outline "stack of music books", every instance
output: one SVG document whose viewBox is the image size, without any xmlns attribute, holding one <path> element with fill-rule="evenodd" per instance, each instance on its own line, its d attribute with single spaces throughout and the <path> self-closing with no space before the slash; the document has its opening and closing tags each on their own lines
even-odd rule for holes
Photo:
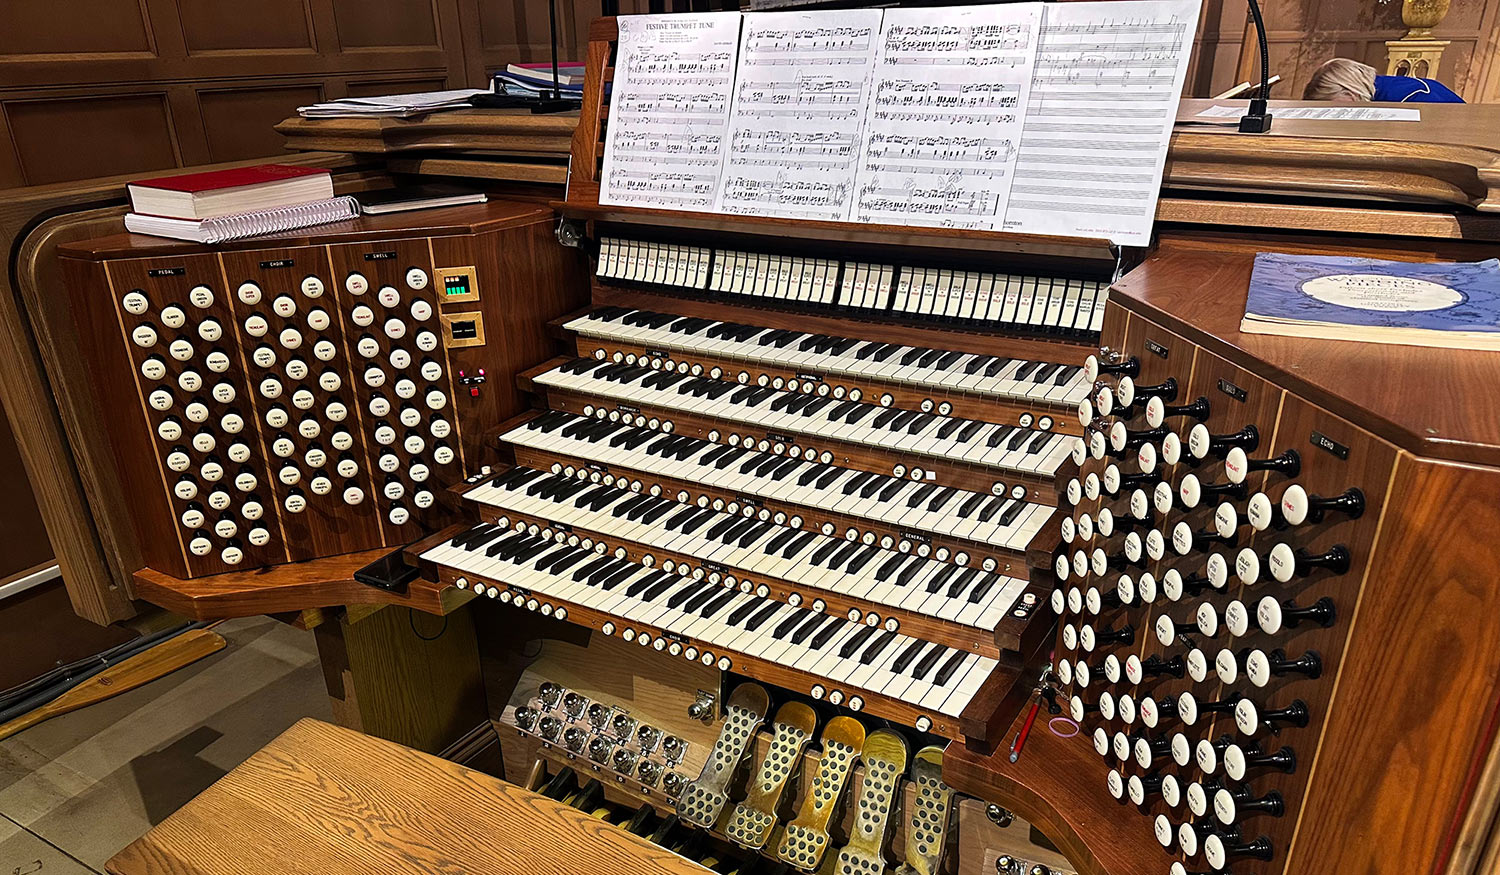
<svg viewBox="0 0 1500 875">
<path fill-rule="evenodd" d="M 334 197 L 331 174 L 327 169 L 271 164 L 143 180 L 127 184 L 134 211 L 125 217 L 126 228 L 131 232 L 204 243 L 213 243 L 335 222 L 358 216 L 358 206 L 351 197 Z"/>
</svg>

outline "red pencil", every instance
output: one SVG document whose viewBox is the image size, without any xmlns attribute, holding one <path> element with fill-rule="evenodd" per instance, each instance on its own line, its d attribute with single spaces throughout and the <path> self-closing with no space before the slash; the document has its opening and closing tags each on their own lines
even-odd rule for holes
<svg viewBox="0 0 1500 875">
<path fill-rule="evenodd" d="M 1037 715 L 1040 705 L 1040 698 L 1032 703 L 1027 717 L 1023 725 L 1011 747 L 1009 754 L 1009 761 L 1013 763 L 1017 761 Z"/>
</svg>

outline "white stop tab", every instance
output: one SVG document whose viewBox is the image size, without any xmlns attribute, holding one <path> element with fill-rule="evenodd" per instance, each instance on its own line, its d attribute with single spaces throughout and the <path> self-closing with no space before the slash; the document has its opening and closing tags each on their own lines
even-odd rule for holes
<svg viewBox="0 0 1500 875">
<path fill-rule="evenodd" d="M 1249 474 L 1249 461 L 1244 450 L 1236 446 L 1228 452 L 1225 461 L 1225 470 L 1227 479 L 1234 484 L 1243 483 Z"/>
<path fill-rule="evenodd" d="M 1255 686 L 1263 688 L 1268 684 L 1271 678 L 1271 669 L 1269 657 L 1263 650 L 1255 649 L 1246 657 L 1246 675 Z"/>
<path fill-rule="evenodd" d="M 1290 525 L 1299 525 L 1306 521 L 1310 510 L 1309 498 L 1304 488 L 1298 484 L 1292 484 L 1286 488 L 1281 498 L 1280 505 L 1283 516 Z"/>
<path fill-rule="evenodd" d="M 1246 547 L 1238 552 L 1235 562 L 1235 569 L 1237 577 L 1246 585 L 1253 585 L 1259 581 L 1260 571 L 1260 562 L 1259 557 L 1252 548 Z"/>
</svg>

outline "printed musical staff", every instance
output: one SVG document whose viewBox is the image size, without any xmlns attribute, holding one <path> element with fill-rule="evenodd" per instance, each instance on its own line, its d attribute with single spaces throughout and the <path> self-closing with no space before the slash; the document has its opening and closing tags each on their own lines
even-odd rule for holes
<svg viewBox="0 0 1500 875">
<path fill-rule="evenodd" d="M 1119 244 L 1144 245 L 1149 241 L 1166 154 L 1202 0 L 1088 0 L 1064 3 L 1019 3 L 947 8 L 622 16 L 600 197 L 601 203 L 796 218 L 920 225 L 1107 238 Z"/>
<path fill-rule="evenodd" d="M 600 194 L 600 203 L 700 211 L 713 209 L 719 186 L 735 74 L 741 16 L 737 13 L 620 16 L 616 71 Z"/>
<path fill-rule="evenodd" d="M 1003 217 L 1012 182 L 1042 14 L 1037 3 L 937 9 L 890 9 L 883 19 L 868 121 L 860 161 L 854 220 L 992 230 Z"/>
<path fill-rule="evenodd" d="M 746 16 L 741 34 L 739 71 L 730 118 L 727 160 L 717 207 L 720 212 L 846 221 L 850 218 L 858 159 L 857 147 L 867 108 L 867 94 L 882 14 L 879 10 L 767 13 Z"/>
<path fill-rule="evenodd" d="M 1117 0 L 1046 5 L 1010 200 L 1000 230 L 1106 237 L 1119 244 L 1146 245 L 1149 241 L 1166 154 L 1198 18 L 1200 0 Z"/>
</svg>

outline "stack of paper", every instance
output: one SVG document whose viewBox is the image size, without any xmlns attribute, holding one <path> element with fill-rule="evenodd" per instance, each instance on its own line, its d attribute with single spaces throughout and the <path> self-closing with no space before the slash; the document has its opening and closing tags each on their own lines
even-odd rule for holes
<svg viewBox="0 0 1500 875">
<path fill-rule="evenodd" d="M 454 90 L 369 97 L 351 97 L 297 108 L 300 116 L 307 118 L 382 117 L 408 117 L 441 110 L 469 108 L 469 98 L 477 94 L 488 93 L 486 89 L 460 89 Z"/>
</svg>

